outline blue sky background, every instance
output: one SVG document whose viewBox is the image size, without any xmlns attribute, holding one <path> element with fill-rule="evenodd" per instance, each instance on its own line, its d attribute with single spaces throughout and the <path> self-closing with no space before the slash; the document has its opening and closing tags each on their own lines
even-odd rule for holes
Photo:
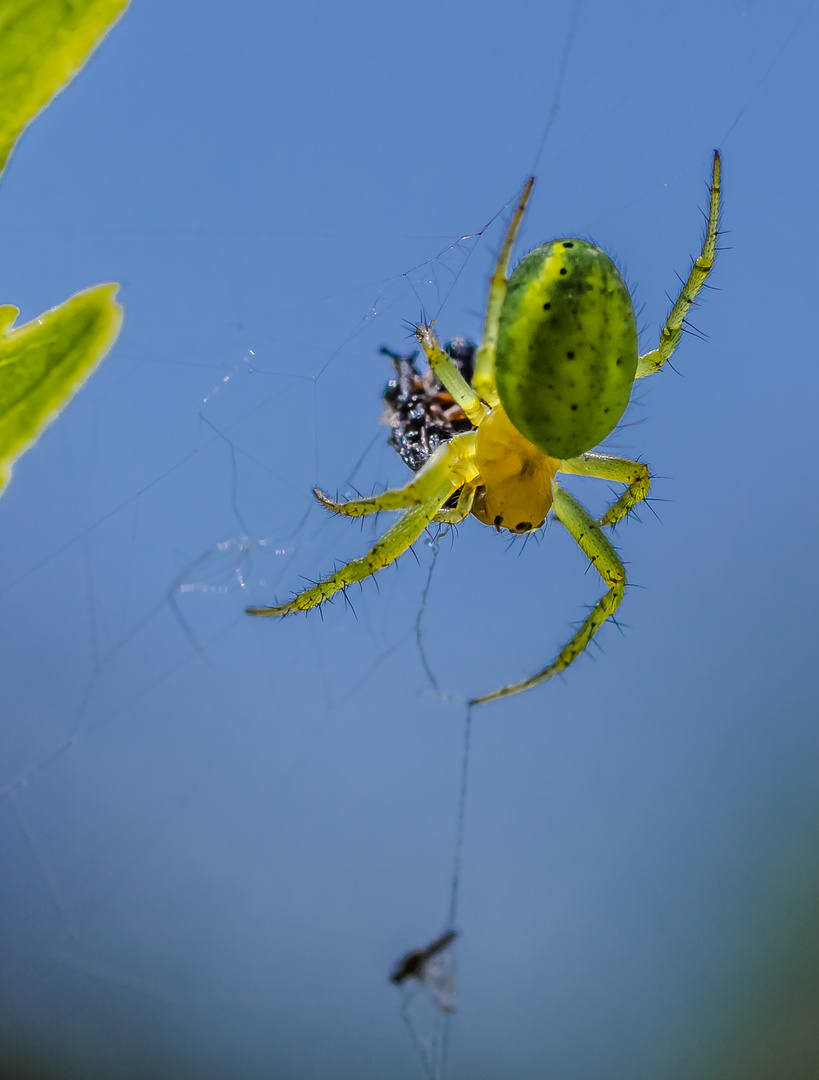
<svg viewBox="0 0 819 1080">
<path fill-rule="evenodd" d="M 531 673 L 549 660 L 602 588 L 559 525 L 525 548 L 470 520 L 442 544 L 423 620 L 424 647 L 448 701 L 434 696 L 413 636 L 432 551 L 426 543 L 351 599 L 298 621 L 248 620 L 243 612 L 362 552 L 384 526 L 332 520 L 312 504 L 310 490 L 401 484 L 406 473 L 378 423 L 387 366 L 379 346 L 406 347 L 405 320 L 434 313 L 442 336 L 477 335 L 506 205 L 529 173 L 552 105 L 571 18 L 568 2 L 271 4 L 138 0 L 83 72 L 23 137 L 0 189 L 0 300 L 17 304 L 25 321 L 96 281 L 121 280 L 126 323 L 115 350 L 67 412 L 20 462 L 0 506 L 0 792 L 0 1024 L 5 1047 L 36 1050 L 83 1077 L 419 1077 L 388 974 L 395 957 L 437 935 L 447 916 L 466 697 Z M 816 4 L 644 3 L 582 4 L 519 252 L 556 235 L 588 235 L 618 258 L 637 299 L 644 348 L 650 348 L 701 234 L 711 148 L 724 150 L 724 250 L 694 322 L 709 340 L 684 339 L 670 370 L 645 383 L 610 446 L 653 466 L 657 504 L 615 535 L 632 580 L 621 622 L 560 681 L 475 712 L 461 884 L 458 1009 L 451 1028 L 452 1077 L 674 1077 L 709 1068 L 722 1035 L 762 993 L 765 957 L 815 884 L 819 811 L 816 688 L 816 342 Z M 581 480 L 571 486 L 596 511 L 608 496 L 606 484 Z"/>
</svg>

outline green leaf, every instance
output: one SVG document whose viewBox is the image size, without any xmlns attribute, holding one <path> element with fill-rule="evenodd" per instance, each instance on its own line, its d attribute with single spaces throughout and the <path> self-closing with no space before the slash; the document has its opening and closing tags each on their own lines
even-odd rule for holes
<svg viewBox="0 0 819 1080">
<path fill-rule="evenodd" d="M 71 80 L 127 6 L 130 0 L 0 0 L 0 173 L 4 168 L 9 156 L 22 131 L 62 88 Z"/>
<path fill-rule="evenodd" d="M 124 313 L 115 299 L 117 284 L 101 284 L 83 291 L 23 326 L 12 328 L 19 310 L 10 305 L 0 306 L 0 493 L 9 479 L 13 464 L 62 410 L 98 366 L 116 339 Z"/>
</svg>

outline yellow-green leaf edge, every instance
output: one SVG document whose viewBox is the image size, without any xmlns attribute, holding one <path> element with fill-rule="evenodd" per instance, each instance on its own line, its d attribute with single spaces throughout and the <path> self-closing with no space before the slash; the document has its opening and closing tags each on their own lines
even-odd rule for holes
<svg viewBox="0 0 819 1080">
<path fill-rule="evenodd" d="M 0 173 L 24 129 L 49 102 L 73 77 L 127 7 L 129 0 L 0 0 Z"/>
<path fill-rule="evenodd" d="M 24 326 L 13 328 L 19 310 L 11 305 L 0 305 L 0 494 L 8 482 L 15 461 L 32 444 L 72 398 L 104 358 L 119 333 L 123 312 L 115 297 L 118 285 L 105 284 L 86 289 Z M 0 174 L 24 129 L 78 71 L 129 4 L 130 0 L 0 0 Z"/>
<path fill-rule="evenodd" d="M 18 310 L 10 305 L 0 306 L 0 493 L 9 480 L 14 462 L 42 433 L 99 365 L 118 335 L 123 315 L 122 309 L 115 299 L 118 285 L 107 282 L 83 291 L 26 324 L 13 329 Z"/>
</svg>

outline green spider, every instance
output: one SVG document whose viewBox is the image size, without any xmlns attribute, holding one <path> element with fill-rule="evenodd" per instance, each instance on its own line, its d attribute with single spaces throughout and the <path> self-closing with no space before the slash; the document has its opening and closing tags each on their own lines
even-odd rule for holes
<svg viewBox="0 0 819 1080">
<path fill-rule="evenodd" d="M 631 297 L 617 267 L 603 251 L 582 239 L 548 241 L 527 254 L 507 279 L 508 262 L 535 180 L 528 179 L 513 215 L 491 280 L 483 335 L 470 384 L 441 347 L 432 324 L 417 325 L 415 333 L 432 371 L 471 424 L 473 429 L 453 436 L 440 445 L 406 485 L 375 496 L 338 503 L 316 487 L 317 501 L 334 513 L 354 517 L 385 511 L 403 512 L 368 553 L 280 605 L 248 609 L 248 614 L 282 616 L 314 607 L 352 583 L 371 576 L 406 552 L 432 522 L 458 523 L 471 513 L 485 524 L 522 534 L 542 528 L 550 510 L 572 535 L 608 588 L 569 641 L 550 664 L 526 679 L 471 699 L 474 706 L 527 690 L 565 670 L 587 646 L 606 619 L 614 615 L 625 593 L 625 567 L 602 530 L 619 522 L 649 493 L 650 473 L 645 463 L 590 451 L 615 429 L 628 404 L 634 382 L 657 372 L 678 346 L 685 318 L 714 264 L 718 231 L 721 162 L 714 151 L 709 211 L 702 249 L 667 318 L 657 349 L 638 357 L 636 321 Z M 599 519 L 594 520 L 583 506 L 556 482 L 559 471 L 626 484 L 625 490 Z"/>
</svg>

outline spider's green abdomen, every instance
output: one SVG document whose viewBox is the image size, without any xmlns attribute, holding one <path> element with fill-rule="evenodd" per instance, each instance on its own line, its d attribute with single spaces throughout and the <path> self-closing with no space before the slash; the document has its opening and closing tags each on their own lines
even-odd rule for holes
<svg viewBox="0 0 819 1080">
<path fill-rule="evenodd" d="M 637 332 L 632 300 L 617 267 L 603 251 L 583 240 L 567 239 L 542 244 L 523 259 L 510 277 L 500 319 L 495 376 L 501 402 L 515 427 L 549 457 L 561 459 L 576 457 L 597 445 L 615 428 L 628 403 L 637 365 Z"/>
</svg>

